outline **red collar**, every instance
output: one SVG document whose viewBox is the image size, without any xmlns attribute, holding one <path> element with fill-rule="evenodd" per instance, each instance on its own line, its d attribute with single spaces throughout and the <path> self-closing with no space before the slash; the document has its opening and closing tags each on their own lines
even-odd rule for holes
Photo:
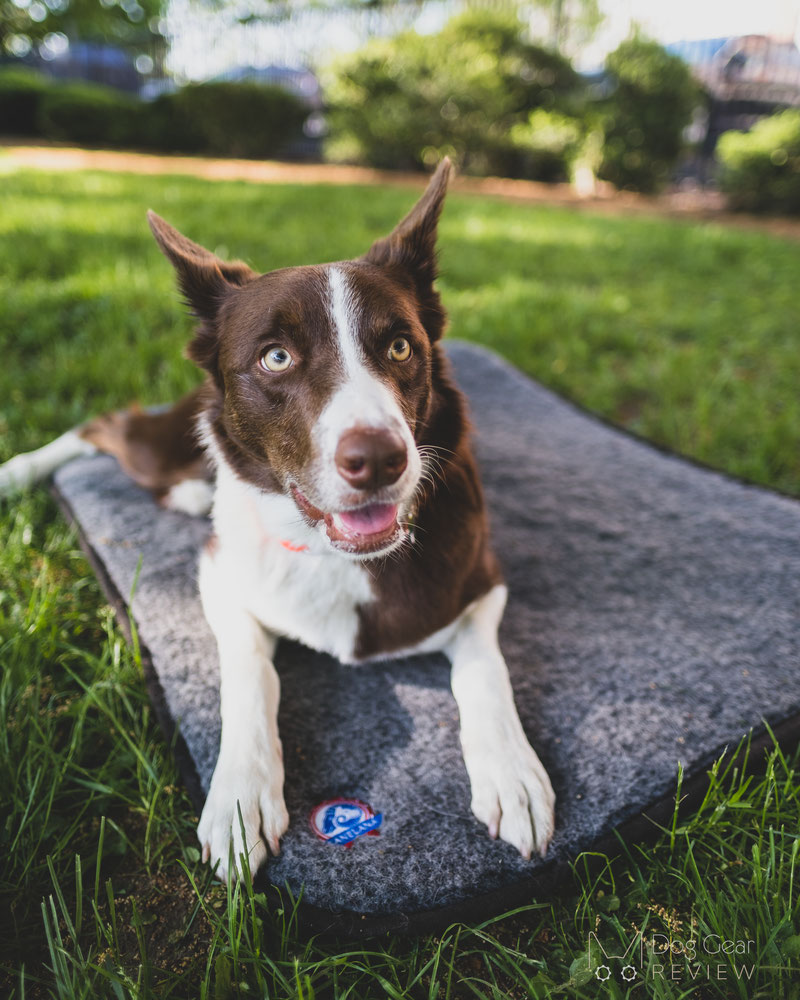
<svg viewBox="0 0 800 1000">
<path fill-rule="evenodd" d="M 253 520 L 254 525 L 263 542 L 276 541 L 287 550 L 293 552 L 305 552 L 309 551 L 309 546 L 302 544 L 299 545 L 287 540 L 277 539 L 267 534 L 260 519 L 257 507 L 252 500 L 248 503 L 248 508 Z"/>
<path fill-rule="evenodd" d="M 287 550 L 293 552 L 305 552 L 309 551 L 309 547 L 305 544 L 297 545 L 287 540 L 282 540 L 278 539 L 279 543 Z"/>
</svg>

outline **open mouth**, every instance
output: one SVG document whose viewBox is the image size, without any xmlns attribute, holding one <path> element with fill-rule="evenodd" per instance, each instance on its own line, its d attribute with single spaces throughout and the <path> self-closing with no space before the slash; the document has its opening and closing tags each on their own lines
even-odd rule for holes
<svg viewBox="0 0 800 1000">
<path fill-rule="evenodd" d="M 397 504 L 374 502 L 359 507 L 338 512 L 326 513 L 313 506 L 294 485 L 292 493 L 296 503 L 303 513 L 313 521 L 324 521 L 327 535 L 334 547 L 353 554 L 374 553 L 386 548 L 408 532 L 398 521 L 399 509 Z"/>
</svg>

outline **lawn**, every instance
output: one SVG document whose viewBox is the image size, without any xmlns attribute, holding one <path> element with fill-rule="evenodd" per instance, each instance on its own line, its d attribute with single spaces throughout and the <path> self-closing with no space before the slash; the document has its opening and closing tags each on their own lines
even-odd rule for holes
<svg viewBox="0 0 800 1000">
<path fill-rule="evenodd" d="M 621 843 L 616 858 L 580 858 L 560 894 L 478 927 L 455 926 L 431 939 L 378 939 L 365 948 L 297 940 L 290 910 L 274 912 L 244 884 L 232 890 L 210 885 L 196 849 L 193 812 L 170 753 L 150 715 L 136 650 L 127 647 L 77 545 L 44 489 L 0 505 L 0 709 L 4 717 L 0 780 L 0 995 L 19 997 L 443 997 L 800 997 L 800 907 L 796 866 L 800 838 L 800 757 L 771 753 L 764 777 L 751 778 L 721 762 L 701 809 L 676 821 L 646 847 Z M 487 344 L 564 395 L 649 439 L 745 478 L 800 496 L 800 290 L 797 243 L 717 225 L 605 216 L 453 195 L 442 219 L 442 291 L 455 335 Z M 0 219 L 0 461 L 43 442 L 90 414 L 127 404 L 168 401 L 196 383 L 198 375 L 180 353 L 191 329 L 143 218 L 150 206 L 202 244 L 263 269 L 358 255 L 409 207 L 409 191 L 377 188 L 279 187 L 94 173 L 59 175 L 5 171 Z M 664 957 L 648 949 L 649 984 L 599 983 L 587 968 L 587 935 L 594 930 L 606 946 L 628 940 L 634 928 L 684 941 L 712 936 L 753 941 L 745 973 L 740 955 L 720 953 L 692 980 L 684 955 L 676 955 L 677 979 Z"/>
</svg>

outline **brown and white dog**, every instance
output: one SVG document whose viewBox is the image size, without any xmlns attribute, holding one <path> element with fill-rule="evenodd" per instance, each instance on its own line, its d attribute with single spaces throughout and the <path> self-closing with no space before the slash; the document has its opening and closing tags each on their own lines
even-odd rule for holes
<svg viewBox="0 0 800 1000">
<path fill-rule="evenodd" d="M 176 270 L 180 288 L 200 324 L 187 352 L 208 373 L 205 385 L 164 414 L 122 413 L 100 418 L 0 467 L 0 492 L 39 479 L 72 456 L 99 448 L 117 455 L 125 469 L 169 506 L 199 513 L 210 505 L 209 465 L 213 473 L 213 538 L 201 555 L 199 581 L 203 607 L 220 649 L 222 731 L 220 753 L 197 831 L 204 855 L 226 878 L 231 838 L 236 859 L 246 849 L 253 871 L 274 851 L 289 822 L 283 794 L 284 772 L 277 723 L 279 680 L 272 662 L 277 638 L 285 635 L 348 663 L 442 650 L 452 662 L 452 688 L 460 715 L 461 741 L 476 817 L 529 858 L 534 848 L 544 855 L 554 827 L 554 796 L 548 776 L 523 732 L 496 634 L 507 595 L 489 545 L 486 512 L 460 393 L 451 382 L 439 342 L 446 318 L 436 289 L 436 231 L 451 168 L 444 160 L 417 205 L 394 231 L 357 260 L 256 274 L 241 262 L 225 263 L 150 213 L 155 239 Z M 242 843 L 236 803 L 241 807 L 246 844 Z"/>
</svg>

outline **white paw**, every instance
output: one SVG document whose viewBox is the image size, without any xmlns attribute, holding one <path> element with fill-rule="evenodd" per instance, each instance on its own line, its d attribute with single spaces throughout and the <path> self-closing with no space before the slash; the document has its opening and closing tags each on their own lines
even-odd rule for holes
<svg viewBox="0 0 800 1000">
<path fill-rule="evenodd" d="M 22 490 L 32 485 L 37 478 L 35 461 L 34 463 L 27 453 L 12 458 L 0 467 L 0 496 L 7 496 Z"/>
<path fill-rule="evenodd" d="M 499 728 L 492 734 L 482 733 L 479 741 L 464 746 L 464 758 L 472 789 L 471 809 L 479 820 L 486 824 L 493 839 L 498 836 L 517 848 L 525 859 L 529 859 L 534 849 L 544 857 L 553 834 L 555 797 L 548 775 L 535 752 L 522 734 Z"/>
<path fill-rule="evenodd" d="M 9 495 L 28 488 L 51 474 L 67 462 L 76 457 L 93 453 L 97 450 L 94 445 L 80 436 L 77 431 L 71 430 L 38 449 L 15 456 L 0 467 L 0 496 Z"/>
<path fill-rule="evenodd" d="M 214 488 L 212 483 L 201 479 L 186 479 L 171 487 L 162 500 L 162 504 L 167 508 L 194 516 L 203 516 L 208 514 L 212 508 L 214 495 Z"/>
<path fill-rule="evenodd" d="M 269 769 L 257 761 L 241 765 L 220 761 L 214 773 L 198 827 L 198 838 L 201 844 L 203 861 L 217 866 L 216 875 L 227 882 L 229 874 L 229 847 L 233 841 L 234 874 L 239 874 L 241 869 L 240 855 L 247 853 L 250 870 L 253 875 L 267 859 L 268 849 L 274 855 L 278 855 L 280 838 L 288 827 L 289 819 L 283 796 L 283 767 L 279 757 Z M 244 828 L 244 843 L 242 839 L 242 823 Z"/>
</svg>

